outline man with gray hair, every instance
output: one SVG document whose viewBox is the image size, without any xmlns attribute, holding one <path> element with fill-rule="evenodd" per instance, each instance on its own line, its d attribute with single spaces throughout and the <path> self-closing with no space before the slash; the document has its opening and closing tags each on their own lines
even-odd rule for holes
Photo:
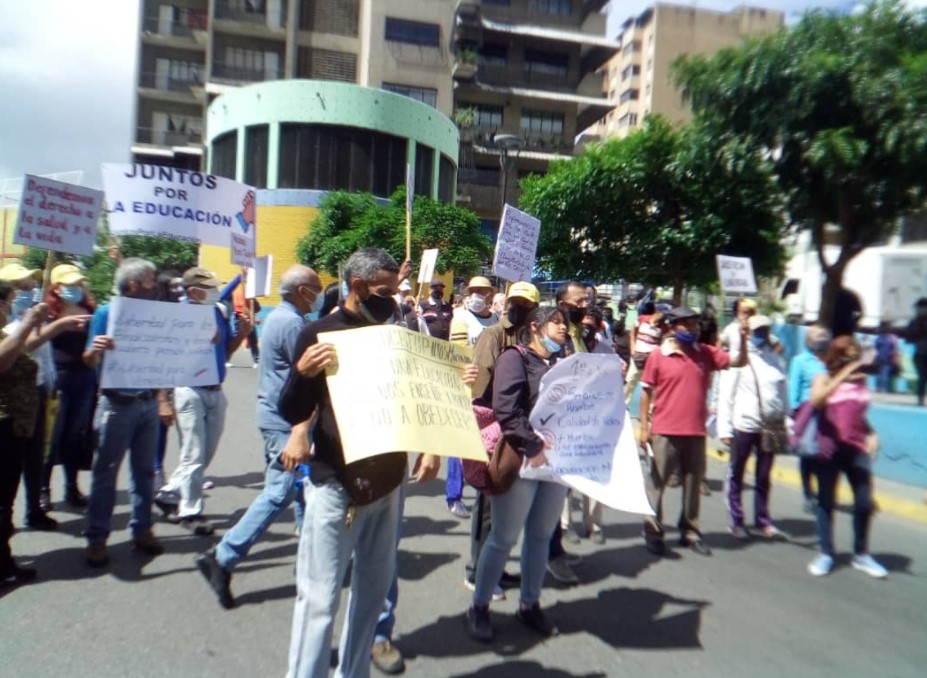
<svg viewBox="0 0 927 678">
<path fill-rule="evenodd" d="M 103 568 L 108 562 L 106 543 L 111 531 L 111 520 L 115 502 L 117 476 L 127 448 L 130 452 L 132 515 L 129 525 L 132 531 L 134 548 L 150 555 L 160 555 L 164 549 L 152 533 L 153 469 L 156 454 L 159 430 L 158 391 L 149 389 L 102 389 L 97 406 L 95 425 L 98 440 L 96 457 L 93 465 L 86 534 L 88 545 L 86 559 L 91 566 Z M 123 260 L 116 272 L 115 280 L 119 295 L 130 298 L 152 300 L 157 299 L 156 268 L 151 262 L 136 257 Z M 91 320 L 87 344 L 83 356 L 86 365 L 95 369 L 100 366 L 105 351 L 113 348 L 113 339 L 107 333 L 110 305 L 106 304 L 97 309 Z"/>
<path fill-rule="evenodd" d="M 216 547 L 196 557 L 196 564 L 216 594 L 221 606 L 229 610 L 235 603 L 230 587 L 232 572 L 280 513 L 297 500 L 296 511 L 297 530 L 301 527 L 304 503 L 302 496 L 297 494 L 296 466 L 308 460 L 310 447 L 308 436 L 305 431 L 294 435 L 292 426 L 280 415 L 278 408 L 279 395 L 298 356 L 296 349 L 297 340 L 307 320 L 316 320 L 324 299 L 322 282 L 316 272 L 307 266 L 295 265 L 285 271 L 280 278 L 279 291 L 282 301 L 268 316 L 263 326 L 262 345 L 258 366 L 257 424 L 264 442 L 265 487 L 235 526 L 227 532 Z"/>
</svg>

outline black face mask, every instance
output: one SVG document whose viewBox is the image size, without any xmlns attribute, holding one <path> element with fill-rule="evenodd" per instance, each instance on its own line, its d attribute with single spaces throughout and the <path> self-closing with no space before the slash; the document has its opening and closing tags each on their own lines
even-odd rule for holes
<svg viewBox="0 0 927 678">
<path fill-rule="evenodd" d="M 520 327 L 524 324 L 527 317 L 531 311 L 531 309 L 519 306 L 513 306 L 508 309 L 507 316 L 508 320 L 513 327 Z"/>
<path fill-rule="evenodd" d="M 393 316 L 397 308 L 395 300 L 391 297 L 382 297 L 371 293 L 362 303 L 362 305 L 373 320 L 378 323 L 384 323 Z"/>
<path fill-rule="evenodd" d="M 431 295 L 433 299 L 438 300 L 442 300 L 444 296 L 444 290 L 440 288 L 432 289 Z"/>
<path fill-rule="evenodd" d="M 568 319 L 571 324 L 580 324 L 587 313 L 584 309 L 576 307 L 567 307 L 567 313 Z"/>
<path fill-rule="evenodd" d="M 596 334 L 596 327 L 588 325 L 583 325 L 583 338 L 586 343 L 590 343 L 594 338 Z"/>
<path fill-rule="evenodd" d="M 133 298 L 143 300 L 160 300 L 160 290 L 156 287 L 147 288 L 139 286 Z"/>
</svg>

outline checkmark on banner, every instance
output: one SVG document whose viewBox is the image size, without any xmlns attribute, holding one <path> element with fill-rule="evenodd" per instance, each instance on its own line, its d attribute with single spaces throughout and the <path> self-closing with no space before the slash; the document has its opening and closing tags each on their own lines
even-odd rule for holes
<svg viewBox="0 0 927 678">
<path fill-rule="evenodd" d="M 540 421 L 542 425 L 546 425 L 548 421 L 550 421 L 553 417 L 555 413 L 552 413 L 545 418 L 541 418 Z"/>
</svg>

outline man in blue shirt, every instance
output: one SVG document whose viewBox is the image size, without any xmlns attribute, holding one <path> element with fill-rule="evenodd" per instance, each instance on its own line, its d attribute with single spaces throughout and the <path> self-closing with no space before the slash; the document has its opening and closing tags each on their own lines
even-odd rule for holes
<svg viewBox="0 0 927 678">
<path fill-rule="evenodd" d="M 206 269 L 195 267 L 184 272 L 182 280 L 188 303 L 214 307 L 217 331 L 213 341 L 218 374 L 218 383 L 193 387 L 179 387 L 174 390 L 174 408 L 181 449 L 179 464 L 165 486 L 157 493 L 156 502 L 165 512 L 169 521 L 189 528 L 197 535 L 206 536 L 212 534 L 214 528 L 204 516 L 203 484 L 205 471 L 215 454 L 223 429 L 228 403 L 221 386 L 226 374 L 226 363 L 250 331 L 251 327 L 248 318 L 238 318 L 238 333 L 233 336 L 230 325 L 218 307 L 220 281 Z"/>
<path fill-rule="evenodd" d="M 290 435 L 293 427 L 279 414 L 278 401 L 290 371 L 297 358 L 296 344 L 307 318 L 316 319 L 324 300 L 322 283 L 317 273 L 307 266 L 295 265 L 282 274 L 279 285 L 281 304 L 270 313 L 263 325 L 262 350 L 259 357 L 257 421 L 263 439 L 266 470 L 264 489 L 233 528 L 227 532 L 217 547 L 199 555 L 196 559 L 196 564 L 217 595 L 220 603 L 226 609 L 234 607 L 235 602 L 229 587 L 233 570 L 281 512 L 297 498 L 297 527 L 301 527 L 304 501 L 297 492 L 296 473 L 285 468 L 308 460 L 310 446 L 307 435 Z"/>
<path fill-rule="evenodd" d="M 86 558 L 91 567 L 104 567 L 108 562 L 106 543 L 110 533 L 118 472 L 127 449 L 130 453 L 132 516 L 130 522 L 134 548 L 150 555 L 159 555 L 164 550 L 151 531 L 151 511 L 153 491 L 152 470 L 157 452 L 159 414 L 156 389 L 102 389 L 97 406 L 95 428 L 98 438 L 88 507 L 87 536 L 88 546 Z M 119 296 L 151 300 L 157 298 L 156 268 L 150 261 L 128 257 L 120 263 L 115 276 L 115 283 Z M 100 366 L 105 352 L 113 347 L 113 338 L 107 334 L 109 304 L 98 307 L 91 320 L 87 344 L 83 356 L 84 363 L 95 370 Z"/>
</svg>

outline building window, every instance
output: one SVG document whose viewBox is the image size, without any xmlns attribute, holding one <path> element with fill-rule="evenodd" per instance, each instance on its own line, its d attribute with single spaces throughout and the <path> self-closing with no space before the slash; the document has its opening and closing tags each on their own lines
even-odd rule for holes
<svg viewBox="0 0 927 678">
<path fill-rule="evenodd" d="M 439 160 L 439 174 L 438 199 L 440 202 L 449 204 L 454 202 L 456 191 L 456 180 L 454 163 L 448 158 L 442 154 Z"/>
<path fill-rule="evenodd" d="M 236 176 L 237 138 L 237 132 L 233 130 L 222 135 L 213 140 L 211 147 L 210 169 L 212 174 L 218 176 L 235 180 Z"/>
<path fill-rule="evenodd" d="M 484 44 L 479 50 L 479 61 L 480 65 L 495 67 L 505 67 L 507 63 L 507 46 L 503 44 Z"/>
<path fill-rule="evenodd" d="M 269 137 L 269 125 L 264 125 L 248 126 L 245 131 L 245 154 L 244 183 L 259 188 L 267 188 L 267 171 L 269 155 L 268 149 Z"/>
<path fill-rule="evenodd" d="M 563 16 L 569 16 L 571 13 L 571 0 L 530 0 L 529 7 L 529 11 L 536 13 L 543 14 Z"/>
<path fill-rule="evenodd" d="M 381 197 L 389 197 L 398 187 L 406 185 L 407 142 L 404 138 L 360 128 L 330 125 L 282 124 L 279 157 L 279 187 L 326 190 L 344 190 L 369 192 Z"/>
<path fill-rule="evenodd" d="M 639 89 L 626 89 L 620 96 L 619 103 L 625 103 L 632 100 L 637 100 L 639 97 Z"/>
<path fill-rule="evenodd" d="M 473 126 L 484 128 L 497 128 L 502 126 L 503 122 L 503 106 L 492 106 L 476 104 L 469 104 L 462 102 L 458 102 L 458 110 L 467 109 L 473 110 L 474 114 L 474 119 Z"/>
<path fill-rule="evenodd" d="M 297 72 L 299 77 L 350 82 L 357 82 L 357 54 L 323 49 L 299 47 L 297 55 Z"/>
<path fill-rule="evenodd" d="M 300 28 L 303 30 L 349 36 L 357 36 L 359 23 L 359 0 L 301 0 L 300 15 Z"/>
<path fill-rule="evenodd" d="M 416 87 L 393 83 L 388 83 L 384 82 L 381 89 L 406 96 L 436 108 L 437 93 L 436 89 Z"/>
<path fill-rule="evenodd" d="M 621 76 L 621 80 L 624 81 L 632 77 L 638 76 L 640 74 L 641 70 L 639 65 L 630 65 L 623 69 Z"/>
<path fill-rule="evenodd" d="M 625 44 L 622 49 L 622 55 L 625 56 L 641 51 L 641 45 L 640 41 L 632 41 Z"/>
<path fill-rule="evenodd" d="M 564 130 L 564 118 L 563 114 L 543 111 L 535 111 L 523 109 L 521 119 L 521 131 L 528 134 L 562 135 Z"/>
<path fill-rule="evenodd" d="M 405 43 L 436 48 L 440 46 L 440 26 L 435 24 L 411 21 L 391 17 L 387 17 L 385 24 L 385 39 L 388 41 Z"/>
<path fill-rule="evenodd" d="M 532 75 L 537 76 L 546 76 L 565 79 L 567 75 L 569 59 L 568 54 L 563 54 L 530 50 L 525 50 L 524 65 L 524 72 L 526 77 L 530 79 Z"/>
<path fill-rule="evenodd" d="M 636 113 L 627 113 L 618 118 L 618 126 L 621 127 L 632 126 L 636 126 L 638 122 L 638 117 Z"/>
<path fill-rule="evenodd" d="M 416 152 L 414 186 L 415 195 L 420 195 L 432 197 L 433 191 L 433 184 L 434 164 L 435 150 L 422 144 L 416 144 Z"/>
</svg>

